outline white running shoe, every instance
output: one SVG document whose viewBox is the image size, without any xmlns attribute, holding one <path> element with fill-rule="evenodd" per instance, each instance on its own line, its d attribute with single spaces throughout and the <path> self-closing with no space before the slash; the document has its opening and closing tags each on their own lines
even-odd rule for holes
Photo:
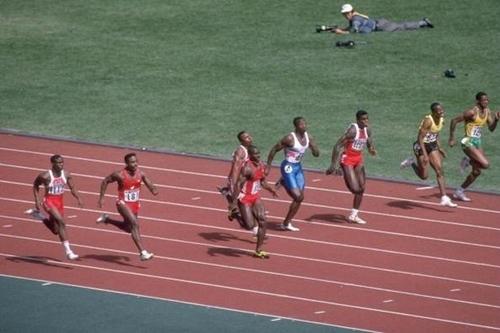
<svg viewBox="0 0 500 333">
<path fill-rule="evenodd" d="M 368 223 L 359 217 L 360 216 L 354 215 L 350 215 L 348 218 L 349 222 L 354 223 L 361 224 L 365 224 Z"/>
<path fill-rule="evenodd" d="M 470 165 L 470 158 L 468 156 L 464 156 L 460 163 L 460 171 L 463 175 L 465 173 L 467 169 Z"/>
<path fill-rule="evenodd" d="M 108 215 L 103 213 L 104 214 L 102 214 L 96 219 L 96 223 L 98 224 L 105 223 L 108 218 Z"/>
<path fill-rule="evenodd" d="M 456 190 L 453 194 L 453 198 L 459 200 L 466 202 L 470 202 L 471 200 L 471 199 L 467 197 L 463 191 Z"/>
<path fill-rule="evenodd" d="M 140 255 L 140 260 L 142 261 L 146 261 L 151 259 L 155 256 L 154 255 L 153 253 L 150 253 L 145 250 L 144 249 Z"/>
<path fill-rule="evenodd" d="M 414 157 L 410 157 L 404 160 L 400 163 L 400 168 L 403 169 L 410 167 L 415 161 Z"/>
<path fill-rule="evenodd" d="M 281 224 L 280 227 L 282 230 L 293 231 L 299 231 L 300 229 L 296 227 L 295 227 L 290 223 L 286 225 L 285 224 Z"/>
<path fill-rule="evenodd" d="M 452 202 L 450 198 L 446 195 L 444 196 L 442 196 L 440 204 L 443 206 L 450 207 L 454 208 L 458 206 L 458 205 Z"/>
<path fill-rule="evenodd" d="M 75 260 L 79 258 L 79 255 L 78 255 L 73 252 L 69 252 L 67 253 L 66 254 L 67 258 L 70 260 Z"/>
<path fill-rule="evenodd" d="M 31 216 L 33 218 L 39 220 L 44 220 L 45 218 L 44 214 L 38 210 L 36 209 L 31 208 L 31 209 L 26 210 L 24 213 Z"/>
</svg>

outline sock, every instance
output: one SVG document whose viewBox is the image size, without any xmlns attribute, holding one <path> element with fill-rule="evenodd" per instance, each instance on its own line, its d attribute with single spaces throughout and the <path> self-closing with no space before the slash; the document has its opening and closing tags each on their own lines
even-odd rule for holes
<svg viewBox="0 0 500 333">
<path fill-rule="evenodd" d="M 64 248 L 66 253 L 71 253 L 72 251 L 69 244 L 69 241 L 64 241 L 62 244 Z"/>
<path fill-rule="evenodd" d="M 142 250 L 141 253 L 143 255 L 145 255 L 149 253 L 145 250 Z"/>
<path fill-rule="evenodd" d="M 354 209 L 353 207 L 351 214 L 351 216 L 357 216 L 359 211 L 358 209 Z"/>
</svg>

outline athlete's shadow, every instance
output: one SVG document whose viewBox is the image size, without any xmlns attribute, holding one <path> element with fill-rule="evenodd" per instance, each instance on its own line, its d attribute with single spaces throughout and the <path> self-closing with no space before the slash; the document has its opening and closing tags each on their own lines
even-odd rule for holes
<svg viewBox="0 0 500 333">
<path fill-rule="evenodd" d="M 306 217 L 306 221 L 322 221 L 334 223 L 346 223 L 348 222 L 347 218 L 343 215 L 337 214 L 314 214 L 307 218 Z"/>
<path fill-rule="evenodd" d="M 240 257 L 253 256 L 253 254 L 247 251 L 231 248 L 227 248 L 209 247 L 207 253 L 211 256 L 217 256 L 221 255 L 231 257 Z"/>
<path fill-rule="evenodd" d="M 34 256 L 17 256 L 15 257 L 10 257 L 6 259 L 8 260 L 17 263 L 27 263 L 43 265 L 45 266 L 65 269 L 69 269 L 70 270 L 74 268 L 66 265 L 60 260 L 48 257 Z"/>
<path fill-rule="evenodd" d="M 92 259 L 102 261 L 109 262 L 124 266 L 139 268 L 145 269 L 147 267 L 130 264 L 129 265 L 130 259 L 128 256 L 116 255 L 103 255 L 93 254 L 89 254 L 81 257 L 81 258 L 88 259 Z"/>
<path fill-rule="evenodd" d="M 387 203 L 387 206 L 401 209 L 406 210 L 419 209 L 423 209 L 432 210 L 438 212 L 449 212 L 449 210 L 441 209 L 433 207 L 429 205 L 424 205 L 419 203 L 403 200 L 394 200 L 396 201 L 391 201 Z"/>
<path fill-rule="evenodd" d="M 240 241 L 250 243 L 255 243 L 249 239 L 245 239 L 237 237 L 232 234 L 221 232 L 210 232 L 208 233 L 199 233 L 200 236 L 208 241 L 215 243 L 219 242 Z"/>
</svg>

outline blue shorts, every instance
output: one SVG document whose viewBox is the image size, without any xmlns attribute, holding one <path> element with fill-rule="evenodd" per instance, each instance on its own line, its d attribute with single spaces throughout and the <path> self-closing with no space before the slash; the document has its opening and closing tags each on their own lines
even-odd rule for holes
<svg viewBox="0 0 500 333">
<path fill-rule="evenodd" d="M 280 169 L 283 180 L 284 185 L 286 189 L 290 190 L 293 189 L 298 188 L 303 191 L 305 186 L 305 181 L 304 174 L 302 168 L 302 163 L 291 163 L 285 160 L 281 164 Z"/>
</svg>

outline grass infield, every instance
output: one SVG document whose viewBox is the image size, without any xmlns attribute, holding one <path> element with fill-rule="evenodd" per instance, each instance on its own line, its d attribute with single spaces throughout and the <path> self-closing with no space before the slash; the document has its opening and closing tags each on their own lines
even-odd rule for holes
<svg viewBox="0 0 500 333">
<path fill-rule="evenodd" d="M 329 163 L 332 146 L 360 107 L 369 111 L 379 157 L 366 157 L 368 175 L 416 181 L 416 176 L 408 170 L 399 171 L 399 162 L 410 154 L 419 121 L 427 113 L 432 102 L 439 101 L 444 105 L 448 121 L 441 142 L 447 144 L 449 119 L 473 104 L 475 92 L 482 91 L 489 93 L 491 109 L 500 110 L 500 48 L 500 7 L 497 0 L 357 1 L 352 5 L 370 16 L 399 20 L 430 18 L 436 27 L 412 32 L 384 33 L 338 37 L 331 34 L 315 32 L 315 24 L 346 24 L 339 12 L 341 2 L 301 0 L 282 2 L 232 0 L 138 1 L 134 0 L 98 1 L 66 1 L 42 0 L 0 1 L 0 56 L 1 82 L 0 127 L 55 136 L 62 136 L 105 143 L 141 146 L 228 158 L 236 143 L 236 133 L 243 129 L 250 131 L 264 156 L 276 141 L 292 129 L 292 118 L 301 114 L 308 120 L 310 133 L 316 137 L 322 153 L 320 158 L 307 157 L 304 164 L 308 168 L 325 169 Z M 472 188 L 498 191 L 500 183 L 500 151 L 498 145 L 499 130 L 484 135 L 484 148 L 492 166 L 478 179 Z M 447 150 L 449 154 L 444 166 L 449 187 L 458 186 L 464 178 L 457 169 L 462 153 L 459 147 Z M 334 47 L 335 41 L 352 39 L 359 44 L 351 50 Z M 442 73 L 448 68 L 454 69 L 457 78 L 446 79 Z M 461 125 L 457 130 L 457 137 L 463 133 Z M 429 182 L 434 182 L 432 171 Z"/>
</svg>

